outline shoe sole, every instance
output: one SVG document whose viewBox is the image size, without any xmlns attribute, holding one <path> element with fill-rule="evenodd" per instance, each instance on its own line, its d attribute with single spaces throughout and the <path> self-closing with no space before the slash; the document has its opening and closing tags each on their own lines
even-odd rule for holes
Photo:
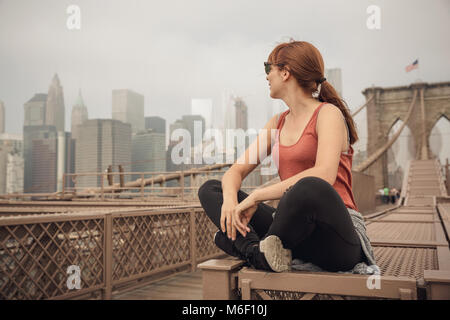
<svg viewBox="0 0 450 320">
<path fill-rule="evenodd" d="M 292 256 L 291 250 L 284 248 L 280 239 L 276 235 L 271 235 L 265 239 L 260 242 L 260 250 L 264 255 L 267 262 L 273 271 L 278 272 L 283 272 L 291 270 Z"/>
</svg>

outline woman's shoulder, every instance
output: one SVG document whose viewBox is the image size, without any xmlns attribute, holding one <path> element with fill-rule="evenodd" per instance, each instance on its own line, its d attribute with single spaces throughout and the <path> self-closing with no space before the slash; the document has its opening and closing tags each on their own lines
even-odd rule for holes
<svg viewBox="0 0 450 320">
<path fill-rule="evenodd" d="M 346 122 L 344 116 L 339 108 L 333 104 L 329 103 L 325 103 L 320 106 L 316 118 L 315 124 L 316 133 L 320 132 L 320 127 L 326 128 L 330 126 L 330 123 L 337 123 L 335 124 L 341 123 L 344 127 Z"/>
<path fill-rule="evenodd" d="M 324 104 L 320 106 L 318 112 L 316 116 L 318 124 L 320 121 L 320 119 L 325 119 L 325 122 L 334 121 L 341 121 L 342 119 L 345 121 L 344 115 L 343 115 L 341 110 L 336 106 L 334 104 L 328 103 L 324 103 Z"/>
<path fill-rule="evenodd" d="M 333 114 L 342 115 L 342 113 L 340 109 L 335 105 L 331 103 L 325 102 L 318 107 L 318 116 L 321 114 Z"/>
</svg>

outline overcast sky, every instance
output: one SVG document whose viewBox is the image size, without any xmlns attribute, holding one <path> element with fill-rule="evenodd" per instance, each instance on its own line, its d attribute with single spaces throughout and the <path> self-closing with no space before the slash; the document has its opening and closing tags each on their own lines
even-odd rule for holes
<svg viewBox="0 0 450 320">
<path fill-rule="evenodd" d="M 35 93 L 46 93 L 54 73 L 58 73 L 64 90 L 66 113 L 66 131 L 70 131 L 70 115 L 80 87 L 89 113 L 89 118 L 111 118 L 112 89 L 128 88 L 145 95 L 145 116 L 156 115 L 166 118 L 168 124 L 190 112 L 191 98 L 212 98 L 216 126 L 222 118 L 221 93 L 227 87 L 243 97 L 249 106 L 249 126 L 257 129 L 263 126 L 267 118 L 267 108 L 271 101 L 262 63 L 277 44 L 292 38 L 311 42 L 322 52 L 326 68 L 342 68 L 343 96 L 353 111 L 365 101 L 361 91 L 373 84 L 377 86 L 407 85 L 419 79 L 428 82 L 450 81 L 450 0 L 343 1 L 331 0 L 310 1 L 256 0 L 179 0 L 152 1 L 136 0 L 38 0 L 0 0 L 0 98 L 6 105 L 6 132 L 22 134 L 23 106 Z M 381 30 L 369 30 L 365 23 L 370 15 L 366 11 L 369 5 L 377 5 L 381 10 Z M 66 25 L 69 15 L 66 11 L 71 4 L 78 5 L 81 11 L 81 30 L 69 30 Z M 355 149 L 365 148 L 367 134 L 365 112 L 355 117 L 361 138 L 361 145 L 356 145 Z M 418 58 L 420 68 L 407 74 L 404 68 Z"/>
</svg>

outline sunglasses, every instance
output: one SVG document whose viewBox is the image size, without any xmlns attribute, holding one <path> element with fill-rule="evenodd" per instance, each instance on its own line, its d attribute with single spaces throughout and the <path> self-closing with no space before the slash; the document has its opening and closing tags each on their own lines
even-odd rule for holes
<svg viewBox="0 0 450 320">
<path fill-rule="evenodd" d="M 272 63 L 264 62 L 265 69 L 265 73 L 268 75 L 269 74 L 271 70 L 271 66 L 273 65 Z M 281 63 L 278 64 L 274 64 L 277 66 L 282 67 L 285 65 Z"/>
</svg>

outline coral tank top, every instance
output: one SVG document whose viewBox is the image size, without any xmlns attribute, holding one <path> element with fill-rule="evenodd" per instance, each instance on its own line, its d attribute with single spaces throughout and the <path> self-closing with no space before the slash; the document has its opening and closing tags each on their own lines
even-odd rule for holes
<svg viewBox="0 0 450 320">
<path fill-rule="evenodd" d="M 317 117 L 320 109 L 325 103 L 325 102 L 317 107 L 299 139 L 296 143 L 290 146 L 281 145 L 279 141 L 279 136 L 286 116 L 289 112 L 289 110 L 282 113 L 278 121 L 276 139 L 272 149 L 272 156 L 278 168 L 278 171 L 281 181 L 285 180 L 298 173 L 310 168 L 314 167 L 315 163 L 318 146 L 318 138 L 316 130 Z M 347 207 L 358 211 L 352 190 L 352 175 L 351 171 L 352 165 L 353 149 L 350 144 L 348 152 L 341 152 L 336 180 L 333 186 L 342 199 L 344 203 Z"/>
</svg>

